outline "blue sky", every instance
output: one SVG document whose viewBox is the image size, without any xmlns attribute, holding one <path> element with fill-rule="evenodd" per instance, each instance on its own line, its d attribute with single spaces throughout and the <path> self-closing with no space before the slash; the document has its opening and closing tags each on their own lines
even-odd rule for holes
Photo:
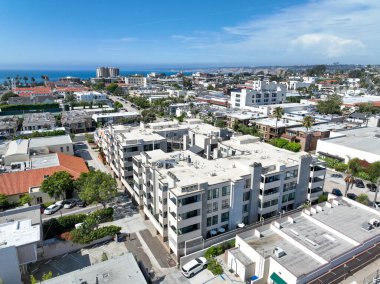
<svg viewBox="0 0 380 284">
<path fill-rule="evenodd" d="M 308 1 L 292 0 L 273 1 L 265 0 L 228 0 L 159 1 L 153 0 L 137 1 L 95 0 L 91 1 L 65 0 L 2 0 L 0 12 L 0 69 L 13 68 L 92 68 L 99 65 L 115 65 L 119 66 L 140 65 L 154 66 L 158 65 L 187 66 L 204 65 L 221 66 L 244 65 L 282 65 L 328 63 L 333 62 L 371 64 L 379 63 L 380 47 L 380 1 L 370 0 L 312 0 Z"/>
</svg>

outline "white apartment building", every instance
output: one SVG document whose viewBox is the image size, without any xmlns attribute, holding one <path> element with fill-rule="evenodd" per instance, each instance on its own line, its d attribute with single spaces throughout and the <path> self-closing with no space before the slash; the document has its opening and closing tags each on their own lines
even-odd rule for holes
<svg viewBox="0 0 380 284">
<path fill-rule="evenodd" d="M 214 150 L 214 160 L 205 159 L 188 150 L 179 152 L 165 153 L 161 150 L 141 153 L 133 158 L 133 174 L 134 190 L 139 199 L 146 217 L 152 222 L 160 236 L 174 254 L 178 257 L 184 254 L 186 243 L 195 239 L 201 238 L 206 239 L 218 234 L 252 223 L 262 218 L 270 218 L 284 211 L 296 208 L 309 200 L 313 200 L 322 194 L 326 170 L 323 164 L 304 153 L 292 153 L 258 141 L 254 136 L 245 136 L 227 141 L 220 142 L 218 148 Z"/>
<path fill-rule="evenodd" d="M 231 108 L 240 108 L 248 106 L 262 105 L 279 104 L 284 102 L 286 98 L 286 85 L 272 82 L 267 84 L 260 84 L 260 87 L 246 87 L 242 89 L 235 91 L 231 91 Z"/>
<path fill-rule="evenodd" d="M 107 96 L 106 94 L 95 91 L 85 91 L 81 92 L 74 92 L 75 97 L 76 95 L 76 100 L 79 102 L 86 102 L 90 103 L 91 102 L 103 102 L 107 101 Z"/>
<path fill-rule="evenodd" d="M 130 85 L 137 86 L 141 86 L 146 87 L 147 85 L 147 78 L 142 76 L 132 76 L 128 77 L 125 77 L 125 84 Z"/>
</svg>

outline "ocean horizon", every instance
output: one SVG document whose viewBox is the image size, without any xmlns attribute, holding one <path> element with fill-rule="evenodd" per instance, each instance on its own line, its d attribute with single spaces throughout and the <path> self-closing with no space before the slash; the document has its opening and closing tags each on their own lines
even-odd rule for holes
<svg viewBox="0 0 380 284">
<path fill-rule="evenodd" d="M 14 78 L 18 75 L 21 79 L 21 82 L 23 82 L 23 77 L 28 77 L 28 82 L 30 83 L 33 76 L 37 82 L 43 81 L 41 76 L 46 75 L 48 76 L 50 81 L 58 81 L 60 78 L 70 76 L 74 77 L 78 77 L 84 80 L 91 78 L 96 77 L 96 70 L 34 70 L 23 70 L 0 70 L 0 84 L 8 80 L 7 77 Z M 120 70 L 120 76 L 125 76 L 137 74 L 141 74 L 145 76 L 152 72 L 160 73 L 164 73 L 168 75 L 172 75 L 180 72 L 172 69 L 162 69 L 142 70 Z M 192 72 L 190 72 L 183 72 L 188 74 Z"/>
</svg>

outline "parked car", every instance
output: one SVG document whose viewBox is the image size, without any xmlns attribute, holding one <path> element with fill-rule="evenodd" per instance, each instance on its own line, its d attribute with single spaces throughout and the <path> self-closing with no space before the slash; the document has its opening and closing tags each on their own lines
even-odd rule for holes
<svg viewBox="0 0 380 284">
<path fill-rule="evenodd" d="M 356 179 L 355 182 L 356 187 L 361 188 L 365 188 L 363 181 L 359 179 Z"/>
<path fill-rule="evenodd" d="M 76 203 L 78 207 L 86 207 L 87 205 L 87 203 L 85 201 L 81 200 L 77 200 Z"/>
<path fill-rule="evenodd" d="M 61 208 L 58 209 L 64 208 L 63 207 L 65 203 L 65 201 L 63 200 L 59 200 L 61 201 L 57 201 L 56 200 L 55 205 L 57 205 Z"/>
<path fill-rule="evenodd" d="M 366 186 L 370 191 L 375 192 L 377 190 L 377 186 L 375 184 L 371 183 L 367 183 Z"/>
<path fill-rule="evenodd" d="M 202 257 L 200 257 L 194 259 L 182 266 L 182 273 L 185 277 L 190 278 L 203 269 L 207 267 L 207 262 L 206 258 Z"/>
<path fill-rule="evenodd" d="M 335 173 L 330 175 L 332 176 L 330 177 L 337 178 L 341 178 L 344 176 L 341 174 Z"/>
<path fill-rule="evenodd" d="M 76 206 L 76 201 L 74 200 L 67 200 L 66 202 L 65 200 L 64 207 L 64 208 L 69 209 L 70 209 Z"/>
<path fill-rule="evenodd" d="M 342 196 L 343 195 L 340 189 L 334 188 L 332 190 L 332 194 L 336 195 L 337 196 Z"/>
<path fill-rule="evenodd" d="M 357 197 L 357 195 L 353 193 L 349 193 L 348 192 L 347 197 L 353 200 L 355 200 Z"/>
<path fill-rule="evenodd" d="M 53 214 L 59 210 L 61 208 L 60 205 L 54 204 L 52 205 L 51 205 L 44 210 L 44 214 L 49 215 Z"/>
<path fill-rule="evenodd" d="M 375 209 L 380 210 L 380 202 L 378 201 L 377 202 L 376 201 L 374 205 Z"/>
</svg>

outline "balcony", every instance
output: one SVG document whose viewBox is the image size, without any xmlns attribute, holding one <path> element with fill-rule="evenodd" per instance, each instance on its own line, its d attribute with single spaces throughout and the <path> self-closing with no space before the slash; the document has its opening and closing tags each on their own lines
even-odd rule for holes
<svg viewBox="0 0 380 284">
<path fill-rule="evenodd" d="M 325 176 L 326 172 L 326 169 L 325 168 L 317 167 L 320 169 L 312 171 L 311 172 L 311 177 Z M 316 166 L 315 168 L 317 168 Z"/>
<path fill-rule="evenodd" d="M 309 188 L 313 189 L 314 188 L 320 187 L 323 188 L 324 184 L 324 179 L 317 177 L 313 177 L 315 178 L 310 178 L 310 183 L 308 184 L 310 184 Z"/>
</svg>

